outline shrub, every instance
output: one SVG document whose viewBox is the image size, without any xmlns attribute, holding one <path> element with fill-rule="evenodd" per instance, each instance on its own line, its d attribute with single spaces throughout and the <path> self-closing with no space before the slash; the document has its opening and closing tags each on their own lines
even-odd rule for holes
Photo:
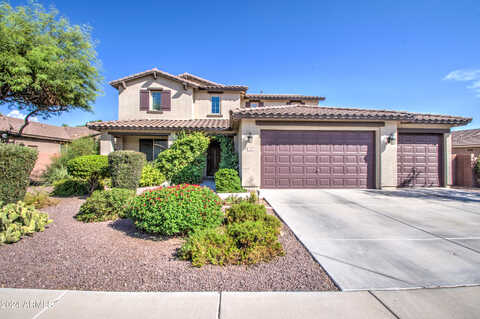
<svg viewBox="0 0 480 319">
<path fill-rule="evenodd" d="M 216 172 L 215 177 L 215 182 L 216 192 L 234 193 L 243 192 L 247 191 L 241 186 L 240 176 L 239 178 L 237 171 L 233 169 L 228 169 L 220 169 Z"/>
<path fill-rule="evenodd" d="M 231 196 L 227 197 L 224 201 L 224 203 L 229 205 L 238 204 L 244 202 L 255 204 L 259 203 L 259 201 L 258 197 L 255 192 L 252 191 L 248 197 L 244 198 L 235 196 Z"/>
<path fill-rule="evenodd" d="M 146 160 L 145 154 L 133 151 L 116 151 L 108 154 L 108 160 L 112 181 L 112 187 L 116 188 L 137 189 L 142 174 L 142 170 Z"/>
<path fill-rule="evenodd" d="M 37 159 L 38 154 L 35 149 L 13 144 L 0 144 L 0 201 L 1 201 L 7 204 L 16 202 L 24 198 L 29 181 L 29 177 Z"/>
<path fill-rule="evenodd" d="M 177 175 L 176 180 L 181 180 L 181 176 L 187 174 L 187 172 L 181 173 L 186 167 L 195 162 L 201 161 L 209 145 L 210 139 L 202 133 L 196 132 L 189 134 L 180 133 L 178 137 L 170 148 L 160 153 L 155 161 L 155 165 L 169 181 L 173 181 L 173 177 Z"/>
<path fill-rule="evenodd" d="M 85 180 L 89 183 L 89 193 L 98 188 L 101 180 L 105 178 L 109 174 L 108 167 L 108 160 L 107 156 L 101 155 L 86 155 L 84 156 L 80 156 L 68 161 L 67 164 L 68 173 L 74 178 Z"/>
<path fill-rule="evenodd" d="M 146 163 L 142 170 L 141 179 L 140 177 L 139 186 L 141 187 L 154 186 L 158 186 L 165 182 L 165 178 L 161 172 L 156 168 L 154 166 L 152 163 Z"/>
<path fill-rule="evenodd" d="M 27 192 L 25 196 L 24 201 L 26 205 L 32 205 L 37 209 L 39 209 L 50 206 L 57 205 L 59 201 L 58 199 L 54 199 L 50 197 L 48 193 L 44 191 L 38 191 L 34 192 Z"/>
<path fill-rule="evenodd" d="M 66 197 L 73 196 L 80 196 L 89 194 L 90 190 L 90 185 L 86 180 L 71 178 L 57 181 L 54 184 L 54 189 L 52 194 L 56 196 Z"/>
<path fill-rule="evenodd" d="M 90 137 L 82 137 L 84 138 L 75 139 L 70 143 L 63 146 L 61 151 L 61 155 L 53 158 L 51 163 L 48 167 L 43 174 L 42 178 L 46 183 L 51 184 L 62 179 L 69 178 L 68 172 L 66 167 L 68 161 L 79 156 L 92 155 L 98 154 L 98 144 L 94 138 Z"/>
<path fill-rule="evenodd" d="M 480 156 L 477 160 L 477 161 L 474 168 L 475 174 L 477 178 L 480 178 Z"/>
<path fill-rule="evenodd" d="M 0 208 L 0 244 L 7 243 L 13 243 L 19 241 L 22 236 L 33 234 L 34 232 L 43 231 L 48 224 L 52 222 L 48 217 L 48 213 L 43 213 L 35 209 L 33 205 L 27 205 L 21 201 L 8 204 Z"/>
<path fill-rule="evenodd" d="M 125 218 L 130 202 L 135 197 L 135 190 L 114 188 L 112 189 L 103 191 L 101 190 L 94 191 L 92 194 L 80 208 L 79 212 L 75 217 L 77 220 L 85 222 L 98 222 L 110 220 L 115 220 L 118 218 Z"/>
<path fill-rule="evenodd" d="M 220 198 L 209 188 L 196 185 L 181 184 L 181 185 L 163 188 L 146 192 L 134 199 L 128 216 L 133 220 L 138 228 L 150 233 L 170 236 L 173 235 L 183 235 L 196 229 L 212 227 L 215 227 L 221 224 L 223 220 L 222 204 Z"/>
<path fill-rule="evenodd" d="M 192 265 L 200 267 L 207 263 L 223 265 L 226 264 L 252 264 L 264 261 L 269 261 L 275 257 L 284 255 L 284 251 L 281 245 L 278 241 L 278 237 L 281 227 L 281 223 L 275 216 L 267 214 L 264 206 L 243 201 L 239 204 L 236 204 L 227 210 L 225 221 L 225 226 L 214 229 L 196 231 L 188 236 L 186 243 L 180 248 L 180 258 L 192 261 Z"/>
<path fill-rule="evenodd" d="M 228 168 L 238 170 L 238 154 L 235 150 L 233 139 L 231 136 L 217 135 L 213 138 L 220 143 L 221 152 L 220 157 L 219 169 Z"/>
<path fill-rule="evenodd" d="M 171 181 L 174 184 L 198 184 L 202 182 L 204 172 L 206 165 L 206 155 L 201 155 L 194 160 L 194 161 L 178 172 L 172 176 Z"/>
</svg>

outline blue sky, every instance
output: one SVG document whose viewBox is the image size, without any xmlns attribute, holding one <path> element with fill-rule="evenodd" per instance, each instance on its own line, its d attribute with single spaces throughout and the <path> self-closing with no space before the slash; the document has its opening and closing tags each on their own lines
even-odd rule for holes
<svg viewBox="0 0 480 319">
<path fill-rule="evenodd" d="M 94 106 L 94 113 L 74 112 L 53 118 L 48 123 L 77 125 L 92 120 L 117 120 L 117 91 L 106 82 L 154 67 L 174 74 L 188 72 L 222 83 L 248 85 L 250 93 L 262 91 L 266 93 L 291 93 L 326 96 L 321 105 L 405 110 L 409 111 L 461 115 L 475 118 L 468 128 L 480 127 L 480 3 L 476 0 L 388 0 L 256 1 L 89 1 L 58 1 L 39 1 L 45 6 L 53 5 L 74 24 L 88 24 L 93 27 L 93 36 L 99 43 L 97 50 L 102 63 L 102 73 L 105 78 L 104 95 L 99 97 Z M 9 1 L 13 5 L 25 4 L 25 1 Z M 4 105 L 0 112 L 8 113 Z"/>
</svg>

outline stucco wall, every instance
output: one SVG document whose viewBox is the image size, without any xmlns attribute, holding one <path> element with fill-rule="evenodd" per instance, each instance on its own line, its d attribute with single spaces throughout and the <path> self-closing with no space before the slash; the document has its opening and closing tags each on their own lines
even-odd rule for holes
<svg viewBox="0 0 480 319">
<path fill-rule="evenodd" d="M 119 102 L 118 104 L 119 120 L 138 119 L 193 119 L 193 89 L 189 87 L 186 91 L 181 83 L 163 78 L 159 76 L 155 80 L 153 76 L 148 76 L 143 78 L 127 81 L 125 90 L 120 84 L 118 94 Z M 140 111 L 139 105 L 140 101 L 140 89 L 162 89 L 171 91 L 171 111 L 164 111 L 161 113 L 148 113 L 145 111 Z M 152 104 L 152 98 L 150 95 L 150 108 Z"/>
<path fill-rule="evenodd" d="M 290 100 L 291 99 L 286 99 L 284 100 L 261 100 L 264 104 L 264 106 L 278 106 L 287 105 L 287 104 Z M 301 101 L 305 103 L 305 105 L 318 105 L 318 101 L 316 100 L 303 100 Z M 242 107 L 246 107 L 245 106 L 247 100 L 243 99 L 245 100 L 242 100 Z"/>
<path fill-rule="evenodd" d="M 240 107 L 240 92 L 209 93 L 206 91 L 195 91 L 194 102 L 194 118 L 208 118 L 211 113 L 211 96 L 220 96 L 220 111 L 223 119 L 228 119 L 230 110 L 236 109 Z"/>
<path fill-rule="evenodd" d="M 377 151 L 380 151 L 380 158 L 379 165 L 377 173 L 377 177 L 380 181 L 378 185 L 382 188 L 391 188 L 397 186 L 397 142 L 398 138 L 397 129 L 397 122 L 386 122 L 384 127 L 380 127 L 380 135 L 378 139 L 377 147 Z M 390 136 L 394 136 L 394 140 L 389 143 L 387 141 Z"/>
<path fill-rule="evenodd" d="M 47 167 L 51 164 L 53 157 L 60 155 L 61 149 L 61 143 L 57 141 L 49 140 L 44 140 L 28 138 L 22 138 L 15 138 L 14 141 L 15 144 L 23 144 L 24 146 L 31 147 L 37 149 L 38 153 L 38 157 L 34 167 L 31 174 L 31 178 L 39 178 Z"/>
</svg>

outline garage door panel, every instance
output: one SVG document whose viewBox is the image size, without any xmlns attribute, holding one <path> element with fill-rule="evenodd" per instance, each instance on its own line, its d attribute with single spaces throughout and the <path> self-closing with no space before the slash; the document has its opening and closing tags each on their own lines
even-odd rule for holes
<svg viewBox="0 0 480 319">
<path fill-rule="evenodd" d="M 398 186 L 420 187 L 431 186 L 441 186 L 443 183 L 442 169 L 443 149 L 443 136 L 440 134 L 399 134 L 397 152 L 397 170 Z"/>
<path fill-rule="evenodd" d="M 262 166 L 270 169 L 262 169 L 262 187 L 271 188 L 360 188 L 374 187 L 374 132 L 316 131 L 262 131 L 261 135 L 262 145 Z M 271 172 L 275 172 L 275 181 L 273 186 Z M 264 145 L 264 141 L 268 141 L 268 145 Z M 274 158 L 270 155 L 275 154 Z"/>
</svg>

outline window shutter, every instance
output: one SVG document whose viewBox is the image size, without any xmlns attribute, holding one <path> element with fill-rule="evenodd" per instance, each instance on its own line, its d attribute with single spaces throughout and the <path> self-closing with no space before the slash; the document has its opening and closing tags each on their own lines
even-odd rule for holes
<svg viewBox="0 0 480 319">
<path fill-rule="evenodd" d="M 248 108 L 250 108 L 250 101 L 246 102 L 246 103 L 245 107 Z"/>
<path fill-rule="evenodd" d="M 143 91 L 140 91 L 140 108 L 139 106 L 140 111 L 148 111 L 149 109 L 149 91 L 145 90 L 141 90 Z"/>
<path fill-rule="evenodd" d="M 161 103 L 161 107 L 162 111 L 170 111 L 171 109 L 171 92 L 167 90 L 163 91 L 162 92 L 161 99 L 162 99 Z"/>
</svg>

